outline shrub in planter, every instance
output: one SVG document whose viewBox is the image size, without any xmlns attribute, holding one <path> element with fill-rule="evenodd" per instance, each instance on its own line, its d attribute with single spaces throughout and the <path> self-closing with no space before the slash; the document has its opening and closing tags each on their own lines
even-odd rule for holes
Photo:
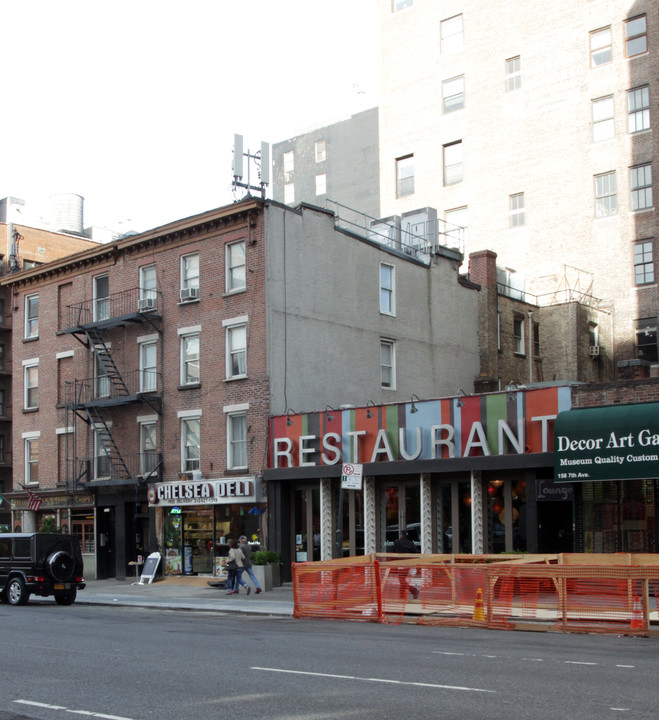
<svg viewBox="0 0 659 720">
<path fill-rule="evenodd" d="M 271 590 L 273 586 L 280 586 L 281 584 L 279 568 L 280 570 L 281 559 L 279 553 L 273 551 L 264 550 L 252 552 L 252 557 L 253 569 L 258 580 L 264 590 Z"/>
<path fill-rule="evenodd" d="M 253 565 L 281 564 L 281 559 L 278 552 L 266 550 L 262 550 L 260 551 L 256 551 L 252 553 L 252 561 Z"/>
</svg>

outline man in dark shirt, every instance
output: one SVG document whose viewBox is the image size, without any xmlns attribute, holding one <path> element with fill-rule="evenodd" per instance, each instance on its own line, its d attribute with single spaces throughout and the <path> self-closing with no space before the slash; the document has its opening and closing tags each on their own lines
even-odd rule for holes
<svg viewBox="0 0 659 720">
<path fill-rule="evenodd" d="M 400 530 L 399 538 L 394 541 L 393 548 L 393 553 L 403 553 L 405 554 L 418 553 L 419 551 L 417 547 L 409 537 L 407 529 Z M 419 589 L 407 582 L 409 571 L 407 567 L 393 569 L 394 574 L 398 575 L 401 597 L 405 598 L 408 590 L 415 599 L 418 597 Z"/>
</svg>

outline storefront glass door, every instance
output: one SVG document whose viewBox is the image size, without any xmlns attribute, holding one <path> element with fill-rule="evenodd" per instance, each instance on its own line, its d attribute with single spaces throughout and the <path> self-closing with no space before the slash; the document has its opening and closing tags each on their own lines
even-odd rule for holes
<svg viewBox="0 0 659 720">
<path fill-rule="evenodd" d="M 314 560 L 320 560 L 320 492 L 319 488 L 295 489 L 294 495 L 293 524 L 295 555 L 295 562 L 304 562 Z"/>
<path fill-rule="evenodd" d="M 420 550 L 421 542 L 421 533 L 420 496 L 421 490 L 419 481 L 401 483 L 391 483 L 383 486 L 380 496 L 380 513 L 379 546 L 381 552 L 391 552 L 393 548 L 393 543 L 399 536 L 400 528 L 407 529 L 410 537 Z"/>
</svg>

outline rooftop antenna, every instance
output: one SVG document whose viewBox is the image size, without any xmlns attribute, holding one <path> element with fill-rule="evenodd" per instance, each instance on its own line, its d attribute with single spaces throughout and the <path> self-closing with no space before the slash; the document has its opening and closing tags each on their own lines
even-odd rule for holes
<svg viewBox="0 0 659 720">
<path fill-rule="evenodd" d="M 270 147 L 268 143 L 262 141 L 260 150 L 252 154 L 248 148 L 247 152 L 243 152 L 243 136 L 238 134 L 234 134 L 233 182 L 232 185 L 235 193 L 237 188 L 246 188 L 248 191 L 253 190 L 260 192 L 261 196 L 265 200 L 266 188 L 270 181 Z M 252 164 L 256 168 L 256 172 L 259 181 L 258 185 L 251 185 L 251 174 Z M 243 182 L 244 172 L 244 164 L 247 168 L 247 175 L 246 182 Z"/>
</svg>

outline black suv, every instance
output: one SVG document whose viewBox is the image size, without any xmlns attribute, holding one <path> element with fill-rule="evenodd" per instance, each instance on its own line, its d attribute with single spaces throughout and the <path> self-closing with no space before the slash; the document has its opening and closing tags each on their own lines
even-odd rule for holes
<svg viewBox="0 0 659 720">
<path fill-rule="evenodd" d="M 74 603 L 78 589 L 84 589 L 86 585 L 83 576 L 83 562 L 78 537 L 65 534 L 33 533 L 1 533 L 0 538 L 0 601 L 15 605 L 25 605 L 31 594 L 42 596 L 54 596 L 56 602 L 61 605 L 69 605 Z"/>
</svg>

